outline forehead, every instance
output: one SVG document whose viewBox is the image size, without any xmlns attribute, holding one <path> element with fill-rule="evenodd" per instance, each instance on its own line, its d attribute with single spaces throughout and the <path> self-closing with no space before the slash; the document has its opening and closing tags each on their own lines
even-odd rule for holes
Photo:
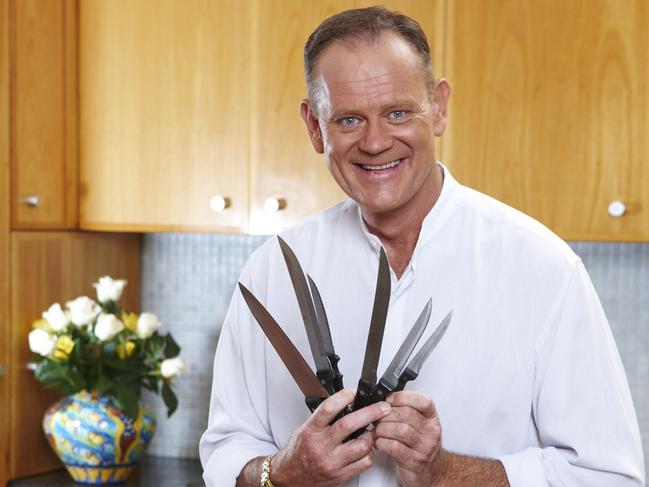
<svg viewBox="0 0 649 487">
<path fill-rule="evenodd" d="M 334 42 L 323 51 L 319 58 L 315 72 L 316 83 L 321 84 L 328 99 L 332 109 L 340 108 L 341 103 L 345 107 L 356 105 L 360 106 L 411 100 L 418 100 L 427 95 L 425 72 L 422 60 L 409 43 L 394 33 L 384 33 L 379 40 L 347 40 Z"/>
</svg>

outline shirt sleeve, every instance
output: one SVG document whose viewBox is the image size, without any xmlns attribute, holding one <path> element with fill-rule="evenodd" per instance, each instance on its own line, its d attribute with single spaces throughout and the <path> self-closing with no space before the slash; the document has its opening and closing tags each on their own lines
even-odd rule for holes
<svg viewBox="0 0 649 487">
<path fill-rule="evenodd" d="M 264 337 L 255 324 L 238 288 L 236 288 L 220 336 L 215 357 L 208 426 L 200 441 L 199 452 L 203 469 L 203 477 L 207 487 L 226 487 L 235 485 L 237 477 L 245 465 L 253 458 L 274 453 L 277 449 L 273 441 L 268 423 L 266 398 Z M 240 280 L 254 292 L 246 276 L 248 274 L 245 269 Z"/>
<path fill-rule="evenodd" d="M 539 446 L 500 458 L 512 487 L 639 487 L 645 485 L 644 461 L 638 425 L 627 380 L 619 354 L 601 304 L 581 261 L 577 262 L 556 306 L 550 314 L 537 345 L 533 414 L 538 433 Z"/>
</svg>

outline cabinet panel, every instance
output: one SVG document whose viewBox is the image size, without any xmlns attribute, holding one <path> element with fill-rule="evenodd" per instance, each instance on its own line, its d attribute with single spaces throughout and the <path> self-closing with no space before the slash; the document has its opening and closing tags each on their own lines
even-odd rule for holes
<svg viewBox="0 0 649 487">
<path fill-rule="evenodd" d="M 332 0 L 313 2 L 294 0 L 265 0 L 256 4 L 253 48 L 254 52 L 253 79 L 257 80 L 253 93 L 253 147 L 251 177 L 251 203 L 250 232 L 255 233 L 275 233 L 345 198 L 345 194 L 340 190 L 329 173 L 323 156 L 315 153 L 309 141 L 306 129 L 299 113 L 299 103 L 306 95 L 303 67 L 303 47 L 310 33 L 327 17 L 345 9 L 373 5 L 377 2 L 358 0 Z M 442 61 L 444 1 L 402 0 L 384 2 L 387 8 L 400 11 L 418 20 L 427 34 L 431 48 L 434 66 L 439 67 Z M 269 196 L 285 199 L 286 207 L 274 213 L 264 211 L 264 202 Z"/>
<path fill-rule="evenodd" d="M 245 228 L 248 210 L 248 184 L 250 88 L 250 1 L 88 0 L 80 4 L 80 93 L 81 227 L 89 229 L 166 230 L 222 230 L 237 231 Z M 210 200 L 215 194 L 230 199 L 230 207 L 219 213 L 210 210 Z"/>
<path fill-rule="evenodd" d="M 8 439 L 10 432 L 10 408 L 9 381 L 6 370 L 9 361 L 10 341 L 4 338 L 10 336 L 10 313 L 7 304 L 10 297 L 9 270 L 10 266 L 9 239 L 10 218 L 9 201 L 7 197 L 0 197 L 0 337 L 0 366 L 5 372 L 0 372 L 0 439 L 0 486 L 5 486 L 9 477 L 9 465 L 8 461 L 10 448 Z M 8 20 L 8 0 L 0 0 L 0 195 L 8 195 L 10 190 L 9 177 L 9 43 Z"/>
<path fill-rule="evenodd" d="M 461 182 L 494 196 L 535 217 L 566 239 L 611 240 L 649 240 L 649 125 L 649 67 L 645 51 L 649 43 L 649 4 L 643 0 L 621 2 L 610 0 L 564 2 L 560 0 L 508 2 L 456 0 L 449 3 L 447 68 L 444 74 L 450 81 L 453 91 L 449 112 L 450 123 L 445 137 L 444 158 Z M 613 218 L 607 213 L 608 204 L 615 200 L 624 201 L 627 211 L 622 218 Z"/>
<path fill-rule="evenodd" d="M 45 228 L 75 228 L 77 220 L 76 58 L 76 0 L 10 0 L 11 34 L 11 50 L 12 190 L 12 225 L 14 229 Z M 37 205 L 26 202 L 29 197 L 38 198 Z"/>
<path fill-rule="evenodd" d="M 137 235 L 118 235 L 48 232 L 15 232 L 11 238 L 11 358 L 8 369 L 11 385 L 11 411 L 12 415 L 10 445 L 14 477 L 60 468 L 60 463 L 45 440 L 40 424 L 44 411 L 58 398 L 55 393 L 45 390 L 26 367 L 32 356 L 28 346 L 27 337 L 33 321 L 54 302 L 63 303 L 80 295 L 86 295 L 94 299 L 96 295 L 92 283 L 104 275 L 128 279 L 128 284 L 122 300 L 127 308 L 139 311 L 140 295 L 140 241 Z"/>
</svg>

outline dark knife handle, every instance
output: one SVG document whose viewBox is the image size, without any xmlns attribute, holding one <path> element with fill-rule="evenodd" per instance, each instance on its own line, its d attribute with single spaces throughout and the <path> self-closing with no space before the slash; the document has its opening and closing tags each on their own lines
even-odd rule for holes
<svg viewBox="0 0 649 487">
<path fill-rule="evenodd" d="M 333 372 L 333 376 L 331 378 L 331 383 L 335 392 L 341 391 L 344 387 L 343 382 L 343 377 L 340 373 L 338 367 L 338 363 L 340 358 L 337 354 L 333 353 L 328 353 L 327 357 L 330 363 Z"/>
<path fill-rule="evenodd" d="M 406 383 L 417 378 L 418 374 L 409 368 L 407 366 L 400 375 L 398 384 L 394 390 L 395 392 L 402 391 L 405 387 Z"/>
<path fill-rule="evenodd" d="M 317 370 L 316 375 L 320 383 L 329 394 L 332 395 L 336 393 L 334 382 L 334 378 L 332 372 L 329 370 Z"/>
<path fill-rule="evenodd" d="M 322 397 L 318 397 L 308 396 L 306 397 L 305 398 L 305 402 L 307 406 L 311 413 L 313 413 L 317 407 L 326 399 Z"/>
<path fill-rule="evenodd" d="M 376 386 L 374 391 L 370 399 L 370 404 L 375 404 L 373 403 L 384 401 L 386 397 L 392 390 L 387 384 L 380 380 Z"/>
<path fill-rule="evenodd" d="M 355 411 L 371 404 L 371 399 L 377 385 L 362 378 L 359 381 L 356 394 L 353 405 L 352 409 Z"/>
</svg>

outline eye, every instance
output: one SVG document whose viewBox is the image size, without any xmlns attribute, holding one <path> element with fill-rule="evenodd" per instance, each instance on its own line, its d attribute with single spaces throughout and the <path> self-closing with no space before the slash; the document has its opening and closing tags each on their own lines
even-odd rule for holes
<svg viewBox="0 0 649 487">
<path fill-rule="evenodd" d="M 406 111 L 404 110 L 395 110 L 390 112 L 389 117 L 390 119 L 397 120 L 401 120 L 405 118 L 406 116 Z"/>
<path fill-rule="evenodd" d="M 348 128 L 353 127 L 358 123 L 358 119 L 356 117 L 350 116 L 346 116 L 348 117 L 343 117 L 338 120 L 337 121 L 338 124 L 345 128 Z"/>
</svg>

